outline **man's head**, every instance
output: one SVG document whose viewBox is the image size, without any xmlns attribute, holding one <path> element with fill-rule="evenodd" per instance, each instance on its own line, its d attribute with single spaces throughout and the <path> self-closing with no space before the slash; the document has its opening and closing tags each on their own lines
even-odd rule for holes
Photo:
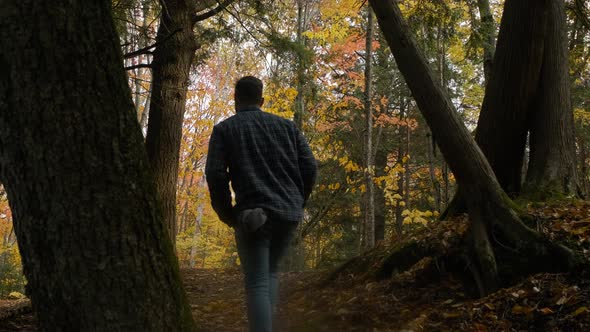
<svg viewBox="0 0 590 332">
<path fill-rule="evenodd" d="M 246 76 L 239 79 L 236 83 L 234 96 L 235 102 L 235 107 L 236 111 L 248 106 L 255 106 L 259 107 L 263 105 L 264 100 L 262 96 L 263 84 L 261 80 L 255 77 L 251 76 Z"/>
</svg>

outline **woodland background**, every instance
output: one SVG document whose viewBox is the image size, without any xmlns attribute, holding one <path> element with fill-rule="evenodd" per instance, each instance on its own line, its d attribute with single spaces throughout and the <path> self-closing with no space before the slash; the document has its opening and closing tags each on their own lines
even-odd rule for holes
<svg viewBox="0 0 590 332">
<path fill-rule="evenodd" d="M 332 267 L 362 252 L 366 247 L 364 240 L 366 196 L 366 121 L 364 99 L 367 28 L 366 11 L 358 0 L 295 0 L 264 2 L 235 2 L 213 17 L 195 26 L 195 34 L 201 44 L 191 68 L 183 127 L 176 202 L 177 252 L 182 266 L 206 268 L 236 267 L 238 262 L 232 231 L 219 221 L 210 206 L 203 175 L 208 139 L 214 124 L 233 114 L 233 85 L 239 77 L 250 74 L 260 76 L 265 83 L 265 110 L 290 119 L 297 113 L 301 114 L 296 120 L 308 139 L 319 163 L 320 177 L 292 252 L 286 264 L 288 269 L 300 270 Z M 375 239 L 387 243 L 399 241 L 409 229 L 429 227 L 446 208 L 455 190 L 455 182 L 397 67 L 381 32 L 377 28 L 371 39 L 373 68 L 370 79 L 373 83 L 371 116 L 373 120 L 372 149 L 375 171 L 372 198 L 374 202 Z M 409 0 L 400 2 L 400 6 L 428 59 L 468 128 L 475 129 L 484 93 L 484 51 L 486 32 L 481 20 L 482 0 L 444 1 Z M 586 12 L 581 14 L 574 0 L 567 7 L 572 103 L 575 119 L 578 168 L 584 185 L 588 186 L 590 161 L 587 151 L 590 140 L 590 29 Z M 154 44 L 162 8 L 156 1 L 121 1 L 112 2 L 124 55 Z M 0 297 L 12 291 L 22 291 L 24 280 L 20 272 L 20 262 L 6 194 L 0 190 Z M 153 55 L 146 53 L 126 57 L 125 62 L 138 118 L 145 132 L 149 113 L 152 76 L 149 66 Z M 504 1 L 490 1 L 489 5 L 497 30 Z"/>
<path fill-rule="evenodd" d="M 6 41 L 6 55 L 0 54 L 1 67 L 20 73 L 0 76 L 0 95 L 9 96 L 0 106 L 0 175 L 7 188 L 0 187 L 0 298 L 30 295 L 42 326 L 84 327 L 97 323 L 157 330 L 161 326 L 192 330 L 191 311 L 200 326 L 207 326 L 212 304 L 193 304 L 212 295 L 195 290 L 216 274 L 216 282 L 237 282 L 238 259 L 231 229 L 220 222 L 211 208 L 203 173 L 212 126 L 233 114 L 233 85 L 240 76 L 255 75 L 265 81 L 265 111 L 293 120 L 308 139 L 319 165 L 319 179 L 284 267 L 292 287 L 306 280 L 337 286 L 291 299 L 285 307 L 304 308 L 312 316 L 327 307 L 333 316 L 320 326 L 331 327 L 357 320 L 364 326 L 379 326 L 379 319 L 404 318 L 410 308 L 424 308 L 424 323 L 434 327 L 460 317 L 468 329 L 485 330 L 487 322 L 497 328 L 543 326 L 548 319 L 559 328 L 590 326 L 575 319 L 590 316 L 590 286 L 587 282 L 590 234 L 590 206 L 584 200 L 590 192 L 590 5 L 587 1 L 415 0 L 394 1 L 324 0 L 236 1 L 122 0 L 88 5 L 54 4 L 64 12 L 77 13 L 65 19 L 79 30 L 58 24 L 23 56 L 31 43 L 15 24 L 0 23 L 0 41 Z M 21 18 L 31 26 L 65 18 L 39 4 Z M 33 54 L 48 59 L 45 67 L 18 61 Z M 57 96 L 46 104 L 52 112 L 40 113 L 34 100 Z M 404 293 L 405 305 L 391 303 L 392 289 Z M 80 88 L 66 98 L 58 98 L 71 81 Z M 109 283 L 133 286 L 123 299 L 118 287 L 102 287 Z M 178 257 L 189 299 L 187 303 L 174 255 Z M 7 17 L 23 9 L 16 4 L 5 4 Z M 137 318 L 125 314 L 130 302 L 137 303 Z M 173 316 L 159 315 L 159 306 L 175 308 Z M 358 315 L 366 307 L 374 306 L 374 315 Z M 525 322 L 504 320 L 507 311 Z M 106 319 L 101 304 L 117 315 Z M 30 282 L 26 292 L 21 259 Z M 475 148 L 474 136 L 486 158 Z M 62 67 L 64 58 L 73 63 Z"/>
</svg>

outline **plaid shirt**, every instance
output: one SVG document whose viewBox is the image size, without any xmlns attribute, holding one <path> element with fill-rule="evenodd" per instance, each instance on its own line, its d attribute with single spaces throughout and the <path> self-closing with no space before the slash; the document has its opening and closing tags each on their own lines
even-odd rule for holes
<svg viewBox="0 0 590 332">
<path fill-rule="evenodd" d="M 239 111 L 233 116 L 216 125 L 213 130 L 210 140 L 205 172 L 210 194 L 212 206 L 222 221 L 231 226 L 234 224 L 235 217 L 241 210 L 262 207 L 270 217 L 288 221 L 300 221 L 303 216 L 303 207 L 310 194 L 317 175 L 316 161 L 305 139 L 293 122 L 263 111 L 256 107 L 249 107 Z M 236 204 L 232 209 L 232 201 L 229 185 L 230 181 L 235 195 Z"/>
</svg>

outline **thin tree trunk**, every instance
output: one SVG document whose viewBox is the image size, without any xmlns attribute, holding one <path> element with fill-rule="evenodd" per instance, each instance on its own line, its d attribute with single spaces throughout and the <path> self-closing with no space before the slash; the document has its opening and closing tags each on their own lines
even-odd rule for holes
<svg viewBox="0 0 590 332">
<path fill-rule="evenodd" d="M 411 162 L 411 158 L 408 158 L 404 165 L 404 173 L 403 173 L 405 185 L 404 194 L 404 200 L 406 209 L 411 209 L 410 200 L 410 184 L 411 170 L 410 166 Z M 411 137 L 411 131 L 410 126 L 406 122 L 406 149 L 405 147 L 406 156 L 410 157 Z M 409 117 L 409 104 L 406 107 L 406 121 Z"/>
<path fill-rule="evenodd" d="M 144 108 L 139 121 L 140 127 L 145 137 L 147 134 L 148 117 L 149 111 L 150 102 L 152 93 L 150 85 L 150 89 L 146 98 L 144 102 Z"/>
<path fill-rule="evenodd" d="M 302 52 L 297 52 L 297 64 L 296 68 L 297 80 L 297 95 L 295 101 L 294 121 L 297 128 L 301 129 L 303 124 L 303 120 L 305 108 L 304 86 L 305 74 L 305 65 Z M 296 0 L 297 4 L 297 30 L 296 41 L 301 48 L 305 47 L 305 42 L 303 34 L 305 22 L 304 23 L 305 0 Z"/>
<path fill-rule="evenodd" d="M 196 268 L 197 248 L 198 240 L 198 236 L 200 232 L 200 225 L 202 224 L 203 212 L 203 206 L 201 203 L 197 208 L 197 215 L 195 221 L 195 227 L 193 235 L 193 237 L 191 245 L 190 262 L 190 267 L 192 268 Z"/>
<path fill-rule="evenodd" d="M 385 194 L 384 190 L 380 186 L 376 186 L 375 189 L 375 242 L 377 243 L 385 239 L 385 228 L 387 211 Z M 387 164 L 387 152 L 383 149 L 378 149 L 375 159 L 375 166 L 376 176 L 380 177 L 385 175 L 384 169 L 386 168 Z"/>
<path fill-rule="evenodd" d="M 373 31 L 373 15 L 370 7 L 367 7 L 366 51 L 365 56 L 365 89 L 364 93 L 365 123 L 365 156 L 366 168 L 365 172 L 366 200 L 365 213 L 364 217 L 366 238 L 365 245 L 366 248 L 371 248 L 375 246 L 375 224 L 374 191 L 374 170 L 375 168 L 373 154 L 373 125 L 372 98 L 372 53 Z"/>
<path fill-rule="evenodd" d="M 481 23 L 481 32 L 480 32 L 483 43 L 483 55 L 485 82 L 489 82 L 492 71 L 495 48 L 495 24 L 489 0 L 477 0 Z"/>
<path fill-rule="evenodd" d="M 578 137 L 579 154 L 579 167 L 580 171 L 579 173 L 580 183 L 582 187 L 584 196 L 587 196 L 590 191 L 589 175 L 588 168 L 588 160 L 587 143 L 583 137 Z"/>
<path fill-rule="evenodd" d="M 403 215 L 402 217 L 403 208 L 400 203 L 405 202 L 406 207 L 408 203 L 404 198 L 406 197 L 404 186 L 405 172 L 398 175 L 397 185 L 398 187 L 398 193 L 400 196 L 395 209 L 395 213 L 396 231 L 399 237 L 401 238 L 403 234 Z M 403 158 L 408 153 L 404 149 L 404 143 L 405 139 L 404 135 L 407 136 L 407 133 L 402 133 L 402 130 L 400 128 L 398 135 L 398 148 L 397 152 L 398 164 L 403 167 L 406 167 L 403 162 Z M 406 107 L 404 95 L 400 95 L 400 123 L 403 123 L 404 118 L 408 119 L 407 118 L 406 113 Z"/>
<path fill-rule="evenodd" d="M 28 281 L 27 292 L 32 301 L 41 331 L 194 331 L 195 327 L 182 285 L 173 248 L 164 228 L 132 99 L 112 18 L 110 1 L 30 1 L 26 5 L 21 1 L 0 1 L 0 43 L 3 47 L 0 57 L 0 178 L 8 194 L 25 275 Z"/>
<path fill-rule="evenodd" d="M 436 175 L 435 170 L 435 162 L 434 151 L 436 147 L 434 140 L 430 131 L 427 135 L 428 145 L 428 161 L 430 178 L 432 186 L 432 192 L 434 200 L 434 209 L 437 211 L 441 211 L 441 202 L 440 183 Z"/>
</svg>

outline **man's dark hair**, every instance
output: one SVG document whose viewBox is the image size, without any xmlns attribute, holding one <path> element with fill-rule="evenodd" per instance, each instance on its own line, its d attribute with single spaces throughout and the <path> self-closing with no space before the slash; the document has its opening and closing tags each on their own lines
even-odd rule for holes
<svg viewBox="0 0 590 332">
<path fill-rule="evenodd" d="M 261 80 L 253 76 L 246 76 L 239 79 L 236 84 L 235 89 L 235 97 L 241 104 L 246 105 L 256 105 L 261 103 L 262 99 L 263 84 Z"/>
</svg>

